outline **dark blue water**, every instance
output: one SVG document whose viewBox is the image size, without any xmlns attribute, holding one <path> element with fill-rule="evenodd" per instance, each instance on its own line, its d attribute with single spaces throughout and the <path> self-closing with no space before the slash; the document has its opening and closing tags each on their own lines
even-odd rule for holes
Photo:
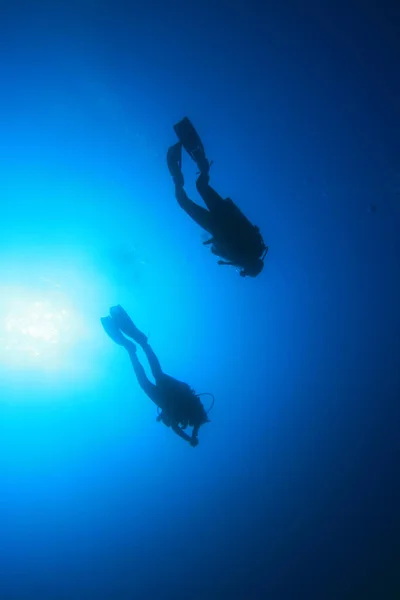
<svg viewBox="0 0 400 600">
<path fill-rule="evenodd" d="M 399 598 L 398 437 L 400 307 L 399 16 L 395 9 L 320 3 L 314 6 L 253 2 L 81 2 L 2 6 L 0 20 L 0 207 L 0 600 L 154 599 L 161 600 Z M 178 207 L 165 160 L 166 148 L 177 140 L 171 126 L 186 115 L 192 119 L 213 162 L 212 183 L 223 196 L 231 196 L 261 230 L 270 249 L 262 276 L 243 280 L 231 267 L 220 267 L 203 242 L 203 231 Z M 148 336 L 166 372 L 189 383 L 199 392 L 212 392 L 216 399 L 211 422 L 202 428 L 195 450 L 157 421 L 155 408 L 138 387 L 126 353 L 105 336 L 98 319 L 120 302 Z M 189 195 L 197 201 L 194 165 L 185 156 L 183 166 Z"/>
</svg>

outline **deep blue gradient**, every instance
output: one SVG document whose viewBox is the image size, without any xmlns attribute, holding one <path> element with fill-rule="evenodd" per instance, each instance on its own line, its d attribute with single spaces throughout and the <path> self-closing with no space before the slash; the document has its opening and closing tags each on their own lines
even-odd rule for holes
<svg viewBox="0 0 400 600">
<path fill-rule="evenodd" d="M 156 600 L 285 599 L 396 599 L 400 597 L 398 518 L 400 358 L 400 232 L 399 12 L 369 4 L 248 2 L 88 2 L 14 4 L 0 10 L 0 206 L 0 600 L 64 600 L 149 598 Z M 167 147 L 176 141 L 172 125 L 186 115 L 193 121 L 213 162 L 211 183 L 223 196 L 231 196 L 261 230 L 270 249 L 263 274 L 255 280 L 241 279 L 233 268 L 220 267 L 203 242 L 203 231 L 177 206 L 165 159 Z M 210 422 L 200 432 L 200 446 L 192 448 L 155 420 L 156 410 L 139 388 L 125 352 L 106 337 L 98 319 L 120 302 L 148 336 L 166 372 L 217 398 Z M 183 167 L 189 195 L 196 200 L 196 168 L 185 155 Z"/>
</svg>

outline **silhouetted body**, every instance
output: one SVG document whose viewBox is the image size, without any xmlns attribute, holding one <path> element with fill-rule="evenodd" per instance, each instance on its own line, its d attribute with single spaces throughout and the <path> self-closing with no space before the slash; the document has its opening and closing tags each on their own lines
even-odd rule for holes
<svg viewBox="0 0 400 600">
<path fill-rule="evenodd" d="M 101 319 L 103 327 L 111 339 L 126 349 L 130 359 L 139 384 L 142 389 L 160 410 L 157 420 L 172 428 L 175 433 L 194 447 L 198 444 L 198 433 L 201 425 L 209 421 L 207 414 L 199 398 L 188 384 L 175 379 L 163 372 L 158 359 L 148 342 L 146 337 L 135 325 L 121 306 L 115 306 L 110 309 L 110 316 Z M 147 358 L 155 383 L 151 382 L 147 377 L 144 370 L 137 357 L 135 344 L 126 338 L 123 334 L 128 336 L 141 346 Z M 193 428 L 190 436 L 184 431 L 189 426 Z"/>
<path fill-rule="evenodd" d="M 223 199 L 209 184 L 209 173 L 210 165 L 206 157 L 204 148 L 198 135 L 190 121 L 186 118 L 173 127 L 181 141 L 169 148 L 167 155 L 167 163 L 175 184 L 175 195 L 180 206 L 194 221 L 212 236 L 204 245 L 211 244 L 212 253 L 224 259 L 217 262 L 221 265 L 231 265 L 241 268 L 240 276 L 249 276 L 256 277 L 262 270 L 264 265 L 263 261 L 268 250 L 257 227 L 250 222 L 230 198 Z M 203 208 L 191 200 L 187 195 L 184 189 L 184 180 L 181 169 L 181 155 L 182 145 L 198 166 L 200 173 L 196 183 L 196 187 L 207 208 Z"/>
</svg>

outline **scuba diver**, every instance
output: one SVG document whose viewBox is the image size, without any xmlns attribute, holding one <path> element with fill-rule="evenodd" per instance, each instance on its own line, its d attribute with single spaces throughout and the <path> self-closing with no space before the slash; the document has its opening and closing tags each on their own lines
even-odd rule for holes
<svg viewBox="0 0 400 600">
<path fill-rule="evenodd" d="M 148 343 L 147 337 L 136 327 L 124 309 L 119 305 L 110 308 L 110 316 L 101 318 L 101 322 L 105 331 L 112 340 L 127 350 L 130 359 L 139 384 L 142 389 L 158 408 L 157 422 L 162 422 L 193 447 L 198 445 L 198 433 L 201 426 L 209 421 L 208 415 L 199 397 L 186 383 L 179 381 L 164 373 L 154 352 Z M 126 338 L 123 334 L 131 338 L 140 345 L 145 353 L 155 380 L 155 385 L 148 379 L 143 368 L 137 357 L 135 344 Z M 193 428 L 190 436 L 184 431 L 189 426 Z"/>
<path fill-rule="evenodd" d="M 268 251 L 268 247 L 264 242 L 259 229 L 250 222 L 230 198 L 223 199 L 209 184 L 209 171 L 211 165 L 207 159 L 203 145 L 198 134 L 187 116 L 173 127 L 180 141 L 169 148 L 167 154 L 167 162 L 169 170 L 175 184 L 175 195 L 178 203 L 192 219 L 213 237 L 202 244 L 211 246 L 211 252 L 223 259 L 218 261 L 218 265 L 230 265 L 241 268 L 240 275 L 244 277 L 248 276 L 255 277 L 260 274 L 264 266 L 264 259 Z M 182 158 L 182 145 L 197 165 L 200 172 L 196 183 L 196 187 L 208 209 L 203 208 L 189 199 L 184 189 L 184 178 L 181 170 Z"/>
</svg>

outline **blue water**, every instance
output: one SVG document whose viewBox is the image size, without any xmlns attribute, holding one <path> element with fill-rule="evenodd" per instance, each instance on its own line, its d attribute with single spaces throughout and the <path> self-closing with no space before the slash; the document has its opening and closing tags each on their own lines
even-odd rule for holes
<svg viewBox="0 0 400 600">
<path fill-rule="evenodd" d="M 1 10 L 0 183 L 0 600 L 154 599 L 161 600 L 399 598 L 398 543 L 393 536 L 398 524 L 398 406 L 400 395 L 400 263 L 399 234 L 400 216 L 398 23 L 395 12 L 323 3 L 314 6 L 248 2 L 80 2 L 4 6 Z M 166 149 L 177 140 L 171 126 L 187 114 L 198 129 L 212 164 L 212 184 L 224 196 L 231 196 L 262 232 L 270 249 L 263 274 L 255 280 L 240 278 L 233 268 L 219 267 L 203 240 L 203 231 L 177 206 L 165 159 Z M 166 372 L 215 397 L 215 406 L 194 450 L 156 420 L 156 409 L 139 388 L 125 352 L 106 337 L 98 321 L 114 303 L 123 305 L 148 337 Z M 185 156 L 183 166 L 189 195 L 197 201 L 194 165 Z"/>
</svg>

